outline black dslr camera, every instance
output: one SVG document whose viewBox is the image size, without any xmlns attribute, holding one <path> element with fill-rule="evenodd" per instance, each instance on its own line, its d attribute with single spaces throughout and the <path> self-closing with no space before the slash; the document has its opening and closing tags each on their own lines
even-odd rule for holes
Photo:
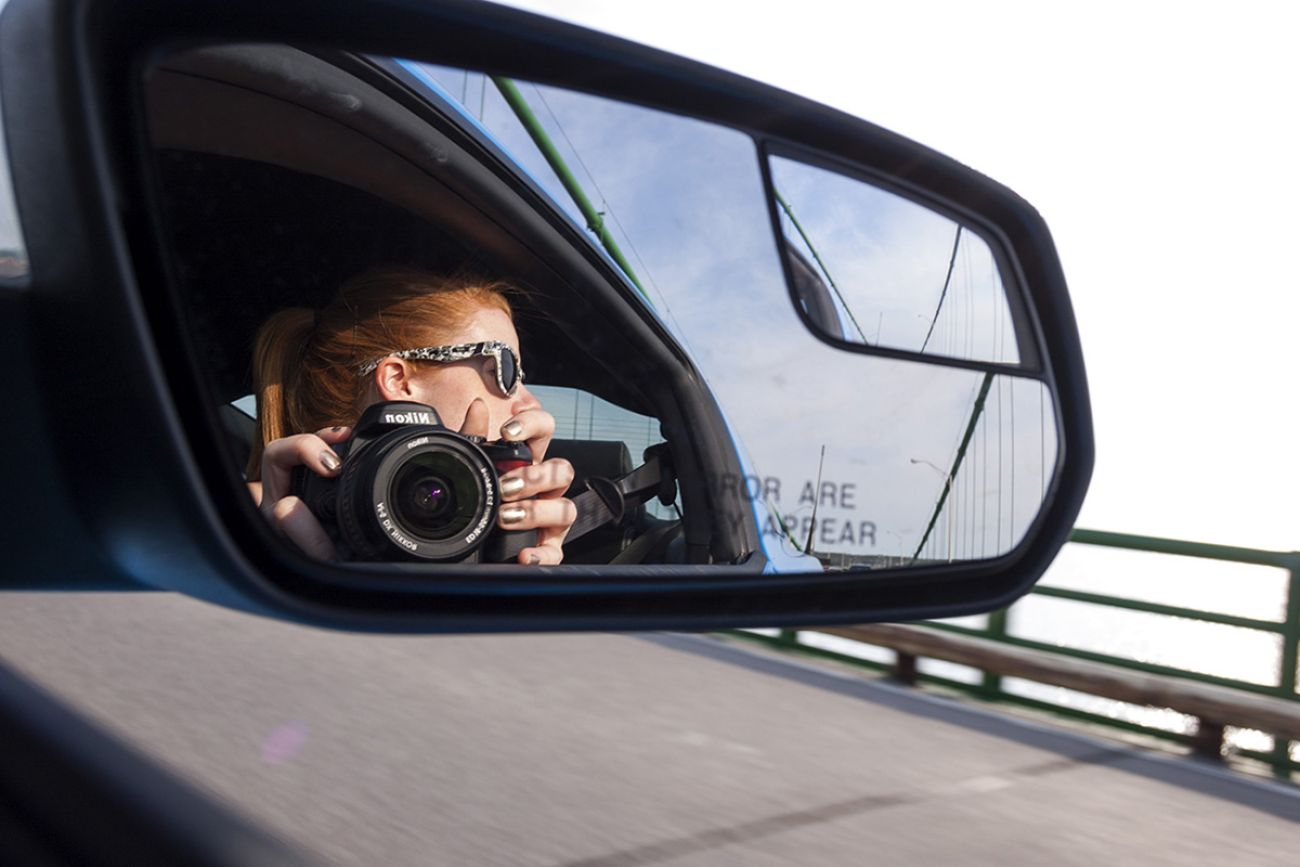
<svg viewBox="0 0 1300 867">
<path fill-rule="evenodd" d="M 391 401 L 373 405 L 364 412 L 351 439 L 335 448 L 343 461 L 341 472 L 327 479 L 304 467 L 295 468 L 291 487 L 324 526 L 342 560 L 362 561 L 513 562 L 520 550 L 536 544 L 536 531 L 502 531 L 495 524 L 500 503 L 499 474 L 533 463 L 530 450 L 524 443 L 485 442 L 479 437 L 466 437 L 443 426 L 435 408 L 420 403 Z"/>
</svg>

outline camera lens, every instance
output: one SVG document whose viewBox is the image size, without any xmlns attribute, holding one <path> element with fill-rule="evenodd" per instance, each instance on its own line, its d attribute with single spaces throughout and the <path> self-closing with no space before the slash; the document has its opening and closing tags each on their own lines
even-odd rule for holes
<svg viewBox="0 0 1300 867">
<path fill-rule="evenodd" d="M 374 439 L 361 439 L 349 453 L 338 482 L 338 533 L 354 560 L 382 560 L 462 561 L 476 554 L 493 533 L 499 496 L 497 473 L 485 452 L 469 439 L 437 425 L 411 419 L 426 415 L 436 418 L 431 408 L 409 410 L 403 405 L 387 404 L 392 420 L 385 420 Z"/>
<path fill-rule="evenodd" d="M 447 483 L 438 477 L 432 476 L 418 479 L 410 487 L 409 496 L 411 513 L 421 515 L 431 522 L 439 520 L 444 513 L 451 509 L 454 498 Z"/>
<path fill-rule="evenodd" d="M 464 533 L 476 518 L 481 502 L 472 467 L 458 455 L 450 452 L 438 450 L 414 454 L 397 469 L 393 476 L 390 501 L 395 519 L 411 534 L 428 539 L 441 540 Z"/>
</svg>

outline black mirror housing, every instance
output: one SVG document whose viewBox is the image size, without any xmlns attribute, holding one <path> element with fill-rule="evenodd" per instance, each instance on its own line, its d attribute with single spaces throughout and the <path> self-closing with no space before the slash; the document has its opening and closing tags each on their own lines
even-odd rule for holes
<svg viewBox="0 0 1300 867">
<path fill-rule="evenodd" d="M 334 628 L 383 631 L 470 631 L 703 628 L 914 619 L 956 615 L 1003 606 L 1028 590 L 1064 544 L 1086 491 L 1094 459 L 1091 420 L 1082 353 L 1062 270 L 1046 224 L 1031 206 L 1008 189 L 943 155 L 861 120 L 729 73 L 532 14 L 478 2 L 368 3 L 140 2 L 11 0 L 0 16 L 0 103 L 18 211 L 31 265 L 28 276 L 0 279 L 0 360 L 15 386 L 9 405 L 20 408 L 0 478 L 17 504 L 0 528 L 11 589 L 169 589 L 242 610 Z M 599 94 L 740 130 L 753 137 L 763 154 L 792 154 L 879 182 L 959 217 L 997 248 L 1005 271 L 1014 275 L 1035 349 L 1032 372 L 1054 398 L 1059 444 L 1057 469 L 1037 520 L 1015 550 L 992 559 L 898 571 L 771 575 L 743 533 L 727 563 L 708 563 L 702 547 L 689 563 L 674 566 L 522 568 L 480 565 L 428 576 L 412 565 L 379 573 L 356 565 L 317 563 L 297 555 L 260 522 L 226 460 L 192 343 L 181 329 L 151 163 L 139 145 L 149 137 L 142 79 L 158 59 L 187 46 L 230 42 L 288 44 L 465 66 Z M 683 460 L 684 469 L 737 471 L 726 447 L 700 447 Z M 846 345 L 844 350 L 910 359 L 898 350 Z M 707 516 L 688 528 L 688 541 L 708 535 Z M 702 397 L 682 418 L 710 411 Z"/>
</svg>

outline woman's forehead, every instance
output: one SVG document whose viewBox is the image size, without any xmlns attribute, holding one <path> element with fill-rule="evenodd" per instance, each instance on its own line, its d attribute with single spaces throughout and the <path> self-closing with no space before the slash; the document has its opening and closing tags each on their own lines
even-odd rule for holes
<svg viewBox="0 0 1300 867">
<path fill-rule="evenodd" d="M 468 343 L 494 340 L 504 342 L 518 353 L 520 349 L 517 334 L 510 316 L 499 308 L 480 307 L 464 320 L 462 329 L 455 337 L 456 342 Z"/>
</svg>

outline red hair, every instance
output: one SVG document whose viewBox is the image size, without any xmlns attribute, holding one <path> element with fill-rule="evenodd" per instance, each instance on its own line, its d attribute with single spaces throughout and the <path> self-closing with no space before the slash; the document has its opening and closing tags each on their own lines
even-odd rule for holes
<svg viewBox="0 0 1300 867">
<path fill-rule="evenodd" d="M 258 331 L 253 356 L 253 373 L 259 435 L 253 446 L 247 469 L 248 480 L 260 479 L 262 451 L 267 443 L 285 436 L 353 423 L 364 407 L 369 379 L 356 373 L 362 364 L 401 349 L 454 343 L 469 317 L 482 308 L 495 308 L 512 315 L 503 284 L 466 277 L 442 277 L 412 268 L 390 267 L 369 271 L 346 282 L 332 302 L 320 311 L 293 307 L 273 314 Z"/>
</svg>

